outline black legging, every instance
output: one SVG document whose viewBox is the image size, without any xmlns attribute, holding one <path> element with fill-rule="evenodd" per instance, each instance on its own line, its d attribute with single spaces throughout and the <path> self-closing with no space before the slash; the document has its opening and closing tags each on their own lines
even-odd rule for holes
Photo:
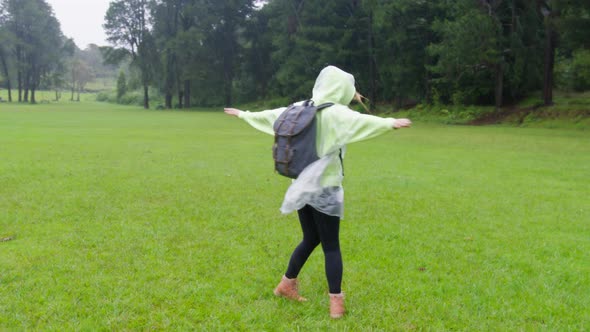
<svg viewBox="0 0 590 332">
<path fill-rule="evenodd" d="M 298 211 L 299 218 L 303 233 L 303 239 L 293 252 L 285 276 L 288 278 L 296 278 L 307 260 L 315 248 L 321 243 L 325 259 L 325 269 L 330 293 L 335 294 L 341 293 L 341 285 L 343 270 L 342 259 L 339 242 L 339 230 L 340 218 L 322 213 L 307 205 Z"/>
</svg>

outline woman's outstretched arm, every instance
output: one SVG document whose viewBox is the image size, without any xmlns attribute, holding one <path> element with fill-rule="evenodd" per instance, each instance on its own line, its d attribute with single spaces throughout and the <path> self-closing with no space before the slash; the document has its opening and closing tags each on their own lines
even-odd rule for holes
<svg viewBox="0 0 590 332">
<path fill-rule="evenodd" d="M 233 108 L 224 108 L 225 113 L 231 116 L 237 117 L 245 121 L 254 128 L 259 130 L 270 135 L 274 135 L 273 125 L 276 120 L 279 116 L 285 109 L 285 107 L 271 110 L 267 110 L 259 112 L 255 112 L 243 111 L 239 109 Z"/>
</svg>

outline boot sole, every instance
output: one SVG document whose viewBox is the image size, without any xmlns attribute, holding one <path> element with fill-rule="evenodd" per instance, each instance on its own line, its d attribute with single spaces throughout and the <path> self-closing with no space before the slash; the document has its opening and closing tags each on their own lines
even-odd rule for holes
<svg viewBox="0 0 590 332">
<path fill-rule="evenodd" d="M 307 300 L 306 298 L 299 296 L 298 298 L 294 298 L 286 296 L 281 293 L 276 288 L 273 292 L 274 295 L 278 297 L 282 297 L 291 300 L 301 302 L 306 302 Z"/>
</svg>

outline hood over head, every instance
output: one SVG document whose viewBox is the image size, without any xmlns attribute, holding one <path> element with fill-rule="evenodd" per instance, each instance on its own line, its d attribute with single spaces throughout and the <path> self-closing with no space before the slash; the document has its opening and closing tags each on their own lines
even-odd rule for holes
<svg viewBox="0 0 590 332">
<path fill-rule="evenodd" d="M 356 93 L 354 76 L 334 66 L 326 66 L 319 74 L 315 82 L 312 99 L 316 105 L 327 102 L 331 102 L 343 105 L 349 105 Z"/>
</svg>

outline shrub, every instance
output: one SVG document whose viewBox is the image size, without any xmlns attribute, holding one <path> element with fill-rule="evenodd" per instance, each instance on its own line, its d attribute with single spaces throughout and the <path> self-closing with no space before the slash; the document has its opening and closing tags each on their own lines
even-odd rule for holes
<svg viewBox="0 0 590 332">
<path fill-rule="evenodd" d="M 119 76 L 117 82 L 117 100 L 119 100 L 126 94 L 127 90 L 127 82 L 125 74 L 122 70 L 119 74 Z"/>
<path fill-rule="evenodd" d="M 556 77 L 557 85 L 565 90 L 574 91 L 583 91 L 590 90 L 590 50 L 579 50 L 574 51 L 571 58 L 561 58 L 556 67 Z"/>
</svg>

